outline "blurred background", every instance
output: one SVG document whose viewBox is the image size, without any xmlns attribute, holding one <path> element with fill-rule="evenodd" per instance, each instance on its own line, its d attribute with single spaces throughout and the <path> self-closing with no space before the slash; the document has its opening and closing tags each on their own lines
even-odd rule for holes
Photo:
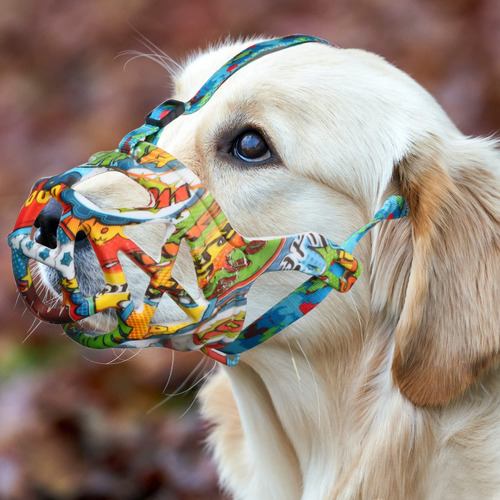
<svg viewBox="0 0 500 500">
<path fill-rule="evenodd" d="M 35 179 L 60 172 L 85 161 L 93 152 L 114 148 L 125 133 L 140 125 L 146 112 L 169 96 L 168 74 L 156 62 L 140 57 L 123 66 L 131 56 L 116 57 L 125 50 L 151 51 L 140 42 L 143 35 L 179 62 L 198 49 L 229 36 L 261 34 L 276 35 L 303 33 L 320 36 L 342 47 L 357 47 L 376 52 L 414 77 L 435 96 L 463 132 L 472 135 L 490 135 L 500 129 L 500 2 L 493 0 L 253 0 L 246 2 L 231 0 L 102 0 L 98 1 L 57 0 L 2 0 L 0 20 L 0 149 L 1 153 L 0 210 L 0 499 L 221 499 L 213 466 L 202 448 L 206 427 L 197 414 L 195 396 L 214 364 L 193 354 L 175 354 L 175 364 L 169 351 L 157 349 L 121 352 L 96 352 L 78 346 L 62 335 L 60 328 L 35 322 L 16 297 L 6 237 Z"/>
</svg>

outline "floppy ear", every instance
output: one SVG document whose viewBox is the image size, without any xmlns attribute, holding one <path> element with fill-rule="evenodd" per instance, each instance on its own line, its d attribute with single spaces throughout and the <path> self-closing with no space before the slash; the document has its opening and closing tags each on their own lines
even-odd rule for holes
<svg viewBox="0 0 500 500">
<path fill-rule="evenodd" d="M 481 146 L 477 151 L 485 153 L 484 142 L 464 139 L 468 152 L 459 157 L 456 150 L 446 154 L 436 138 L 428 143 L 418 145 L 417 153 L 406 157 L 395 169 L 401 190 L 410 207 L 410 218 L 413 246 L 413 255 L 404 304 L 396 329 L 396 340 L 392 374 L 402 393 L 416 405 L 438 405 L 446 403 L 471 384 L 496 361 L 500 350 L 500 212 L 499 183 L 486 168 L 482 168 L 480 160 L 471 158 L 474 141 Z M 461 160 L 451 161 L 452 156 Z M 491 159 L 496 157 L 490 152 Z"/>
</svg>

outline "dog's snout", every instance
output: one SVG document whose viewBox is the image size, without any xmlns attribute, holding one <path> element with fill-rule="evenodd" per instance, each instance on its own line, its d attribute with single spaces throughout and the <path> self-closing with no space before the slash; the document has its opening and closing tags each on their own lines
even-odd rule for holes
<svg viewBox="0 0 500 500">
<path fill-rule="evenodd" d="M 38 229 L 35 234 L 35 241 L 52 249 L 56 248 L 57 244 L 57 230 L 62 212 L 62 206 L 55 199 L 51 199 L 38 216 L 33 225 Z"/>
</svg>

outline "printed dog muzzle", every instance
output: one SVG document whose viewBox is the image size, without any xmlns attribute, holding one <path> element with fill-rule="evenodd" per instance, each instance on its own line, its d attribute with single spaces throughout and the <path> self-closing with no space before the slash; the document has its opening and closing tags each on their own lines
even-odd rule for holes
<svg viewBox="0 0 500 500">
<path fill-rule="evenodd" d="M 263 342 L 310 311 L 324 299 L 332 289 L 347 293 L 361 273 L 361 266 L 351 254 L 360 238 L 379 221 L 407 216 L 408 208 L 400 196 L 390 197 L 371 222 L 357 231 L 339 246 L 318 233 L 304 233 L 286 237 L 253 239 L 244 237 L 234 230 L 214 198 L 192 171 L 155 144 L 163 127 L 178 116 L 195 112 L 206 104 L 215 91 L 235 72 L 250 61 L 269 53 L 305 42 L 329 43 L 316 38 L 299 35 L 268 41 L 249 47 L 229 61 L 211 77 L 198 93 L 187 103 L 169 100 L 148 114 L 145 125 L 125 136 L 118 150 L 94 154 L 88 162 L 63 174 L 38 181 L 21 211 L 13 232 L 8 237 L 17 287 L 28 308 L 41 320 L 61 324 L 68 335 L 80 344 L 94 348 L 162 346 L 181 351 L 200 350 L 209 356 L 228 365 L 237 364 L 241 353 Z M 121 172 L 147 190 L 150 200 L 148 206 L 132 208 L 100 208 L 73 188 L 78 182 L 109 171 Z M 266 272 L 296 270 L 312 276 L 288 296 L 243 330 L 248 293 L 255 280 Z M 102 270 L 106 284 L 95 296 L 85 297 L 80 291 L 75 272 L 75 240 L 82 232 L 88 237 Z M 62 306 L 51 309 L 37 294 L 29 267 L 30 258 L 58 271 L 62 294 Z M 170 228 L 157 260 L 148 254 L 126 235 L 126 227 L 164 222 Z M 55 249 L 49 248 L 31 238 L 33 223 L 52 198 L 62 206 Z M 182 239 L 187 242 L 195 268 L 200 296 L 194 298 L 171 276 Z M 141 306 L 135 309 L 119 257 L 122 253 L 149 276 L 149 283 Z M 117 327 L 105 334 L 83 330 L 78 321 L 108 309 L 116 310 Z M 187 316 L 188 320 L 162 325 L 152 323 L 153 316 L 165 292 Z"/>
</svg>

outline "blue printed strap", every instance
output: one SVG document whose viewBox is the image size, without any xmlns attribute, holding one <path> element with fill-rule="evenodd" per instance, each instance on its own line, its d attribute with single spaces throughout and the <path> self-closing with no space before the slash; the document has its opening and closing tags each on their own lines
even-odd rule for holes
<svg viewBox="0 0 500 500">
<path fill-rule="evenodd" d="M 240 354 L 264 342 L 303 316 L 325 299 L 332 289 L 327 282 L 317 277 L 313 277 L 308 280 L 242 331 L 238 337 L 231 343 L 218 350 L 221 355 L 226 357 L 225 363 L 231 366 L 237 364 Z M 375 215 L 371 222 L 361 228 L 348 238 L 340 248 L 350 253 L 363 236 L 377 224 L 384 220 L 397 219 L 408 215 L 409 209 L 402 196 L 390 196 L 382 207 Z M 335 263 L 331 270 L 338 276 L 336 266 L 346 272 L 339 264 Z"/>
<path fill-rule="evenodd" d="M 357 244 L 366 233 L 381 221 L 386 220 L 398 219 L 407 216 L 409 212 L 409 208 L 402 196 L 398 195 L 394 195 L 389 197 L 385 202 L 381 208 L 375 215 L 371 222 L 361 228 L 350 236 L 340 247 L 349 253 L 352 253 Z"/>
<path fill-rule="evenodd" d="M 224 82 L 237 71 L 249 63 L 259 58 L 274 52 L 293 46 L 311 42 L 316 42 L 331 45 L 331 43 L 320 38 L 304 35 L 291 35 L 251 45 L 232 58 L 210 77 L 193 98 L 189 101 L 190 107 L 186 114 L 192 113 L 200 109 L 213 95 Z"/>
<path fill-rule="evenodd" d="M 333 290 L 326 282 L 317 277 L 312 277 L 247 327 L 240 334 L 233 342 L 218 350 L 226 355 L 238 355 L 262 343 L 278 333 L 291 324 L 309 312 L 325 299 L 328 294 Z M 234 361 L 226 363 L 229 365 L 235 364 Z"/>
</svg>

